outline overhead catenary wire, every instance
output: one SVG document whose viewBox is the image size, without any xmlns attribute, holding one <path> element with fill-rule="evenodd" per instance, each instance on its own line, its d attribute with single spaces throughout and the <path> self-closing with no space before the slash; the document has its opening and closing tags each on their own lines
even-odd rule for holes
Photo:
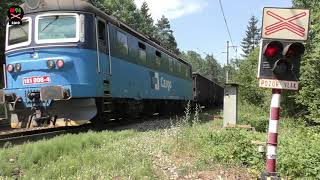
<svg viewBox="0 0 320 180">
<path fill-rule="evenodd" d="M 231 47 L 235 50 L 236 50 L 232 38 L 228 25 L 225 15 L 224 10 L 222 5 L 221 0 L 218 0 L 220 5 L 221 12 L 225 23 L 226 27 L 229 37 L 231 43 Z"/>
</svg>

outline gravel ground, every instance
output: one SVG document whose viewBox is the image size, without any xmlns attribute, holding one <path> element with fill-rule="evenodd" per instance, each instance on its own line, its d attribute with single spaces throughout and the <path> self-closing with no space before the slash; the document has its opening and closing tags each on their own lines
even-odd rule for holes
<svg viewBox="0 0 320 180">
<path fill-rule="evenodd" d="M 255 179 L 248 171 L 246 168 L 232 167 L 226 167 L 218 165 L 211 169 L 206 171 L 189 172 L 186 176 L 184 172 L 182 176 L 180 171 L 181 171 L 179 163 L 177 163 L 181 160 L 173 158 L 165 153 L 159 152 L 153 156 L 153 164 L 155 168 L 161 171 L 161 174 L 163 174 L 165 179 L 174 180 L 246 180 Z M 154 118 L 146 119 L 126 125 L 121 126 L 116 128 L 115 130 L 134 130 L 142 132 L 159 130 L 160 129 L 169 129 L 175 127 L 179 123 L 179 119 L 181 120 L 182 116 L 168 117 L 161 117 L 155 116 Z M 206 121 L 217 119 L 221 119 L 221 117 L 216 117 L 204 112 L 205 120 Z"/>
<path fill-rule="evenodd" d="M 172 117 L 160 117 L 156 116 L 154 117 L 149 119 L 145 119 L 135 120 L 135 122 L 126 124 L 127 125 L 122 125 L 118 127 L 117 127 L 113 129 L 117 131 L 120 130 L 135 130 L 140 132 L 153 131 L 161 129 L 167 129 L 172 127 L 176 125 L 179 120 L 178 121 L 179 117 L 178 116 Z"/>
</svg>

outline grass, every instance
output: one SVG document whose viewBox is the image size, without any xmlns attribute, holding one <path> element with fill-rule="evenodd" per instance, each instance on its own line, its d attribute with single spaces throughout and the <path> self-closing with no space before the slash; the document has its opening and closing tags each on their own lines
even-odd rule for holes
<svg viewBox="0 0 320 180">
<path fill-rule="evenodd" d="M 266 136 L 265 129 L 267 124 L 259 121 L 268 121 L 268 113 L 249 105 L 241 105 L 239 119 L 241 124 L 250 124 L 260 131 L 255 132 L 237 128 L 231 129 L 221 129 L 223 123 L 221 119 L 216 119 L 212 122 L 213 115 L 220 115 L 217 111 L 209 111 L 193 115 L 189 110 L 178 124 L 168 129 L 140 132 L 129 130 L 118 132 L 109 131 L 101 132 L 92 132 L 76 135 L 66 135 L 55 138 L 34 143 L 29 143 L 22 145 L 0 150 L 0 177 L 4 178 L 41 179 L 110 179 L 114 178 L 123 179 L 165 179 L 183 177 L 188 177 L 195 179 L 203 176 L 232 178 L 237 177 L 244 179 L 255 178 L 264 170 L 264 162 L 262 156 L 257 151 L 257 146 L 250 142 L 254 140 L 265 141 Z M 304 127 L 302 123 L 296 122 L 291 119 L 283 119 L 281 121 L 278 169 L 282 176 L 298 178 L 306 177 L 313 178 L 320 178 L 320 158 L 319 127 Z"/>
</svg>

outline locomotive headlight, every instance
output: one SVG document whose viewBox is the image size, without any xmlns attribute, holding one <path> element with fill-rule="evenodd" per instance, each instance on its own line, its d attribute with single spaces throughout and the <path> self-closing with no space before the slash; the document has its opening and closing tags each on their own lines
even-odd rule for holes
<svg viewBox="0 0 320 180">
<path fill-rule="evenodd" d="M 14 70 L 14 66 L 12 64 L 8 64 L 7 67 L 7 71 L 9 72 L 13 72 Z"/>
<path fill-rule="evenodd" d="M 61 59 L 60 59 L 56 61 L 56 64 L 59 69 L 64 67 L 64 61 Z"/>
<path fill-rule="evenodd" d="M 21 71 L 21 64 L 20 63 L 16 63 L 15 66 L 15 68 L 17 72 Z"/>
<path fill-rule="evenodd" d="M 47 62 L 47 66 L 49 69 L 53 69 L 55 66 L 55 62 L 52 60 L 48 60 Z"/>
</svg>

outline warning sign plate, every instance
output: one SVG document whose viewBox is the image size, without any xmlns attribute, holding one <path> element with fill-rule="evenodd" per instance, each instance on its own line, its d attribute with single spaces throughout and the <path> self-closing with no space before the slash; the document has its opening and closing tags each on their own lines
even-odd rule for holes
<svg viewBox="0 0 320 180">
<path fill-rule="evenodd" d="M 260 79 L 259 82 L 259 87 L 266 88 L 278 89 L 293 90 L 298 90 L 298 82 L 294 81 L 285 81 L 281 80 L 267 79 Z"/>
<path fill-rule="evenodd" d="M 308 36 L 309 28 L 309 23 L 310 11 L 306 9 L 279 8 L 269 8 L 265 7 L 263 11 L 263 21 L 262 34 L 262 38 L 269 39 L 267 38 L 274 39 L 299 40 L 303 41 L 307 40 Z"/>
</svg>

